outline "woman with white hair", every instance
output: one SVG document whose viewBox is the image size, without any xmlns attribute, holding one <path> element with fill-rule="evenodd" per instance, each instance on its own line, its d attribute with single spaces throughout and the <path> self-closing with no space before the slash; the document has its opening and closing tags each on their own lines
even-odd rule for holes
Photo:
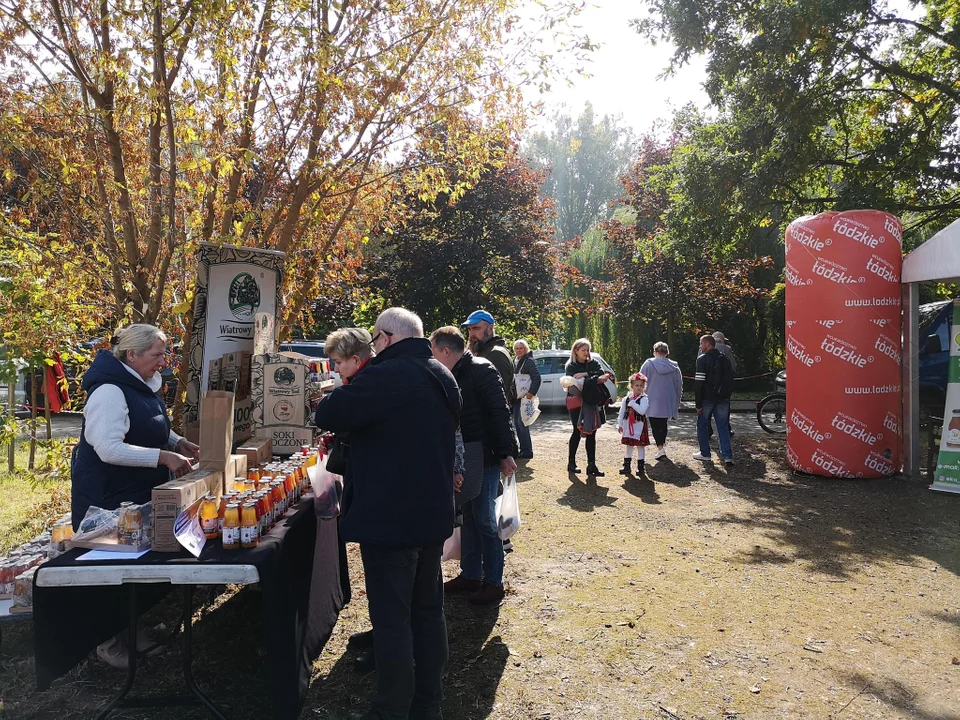
<svg viewBox="0 0 960 720">
<path fill-rule="evenodd" d="M 72 522 L 76 530 L 90 506 L 116 510 L 124 500 L 140 504 L 149 502 L 154 487 L 190 471 L 192 461 L 199 457 L 199 447 L 173 432 L 161 392 L 162 379 L 159 371 L 165 366 L 167 336 L 156 327 L 146 324 L 133 324 L 118 332 L 112 352 L 101 351 L 84 375 L 81 385 L 87 394 L 80 440 L 75 448 L 72 460 Z"/>
<path fill-rule="evenodd" d="M 516 359 L 514 365 L 514 386 L 507 389 L 510 394 L 512 405 L 514 422 L 520 450 L 519 458 L 532 459 L 533 455 L 532 441 L 529 427 L 522 422 L 521 413 L 521 403 L 524 398 L 533 399 L 537 394 L 541 384 L 541 378 L 528 343 L 523 339 L 517 339 L 513 346 Z M 518 397 L 516 385 L 516 378 L 523 375 L 529 376 L 529 388 L 523 397 Z"/>
<path fill-rule="evenodd" d="M 678 418 L 682 392 L 682 375 L 677 363 L 669 359 L 669 346 L 663 342 L 656 342 L 653 347 L 654 356 L 644 362 L 640 371 L 647 379 L 646 393 L 649 399 L 647 415 L 657 448 L 655 459 L 666 458 L 665 444 L 668 428 L 668 420 Z"/>
</svg>

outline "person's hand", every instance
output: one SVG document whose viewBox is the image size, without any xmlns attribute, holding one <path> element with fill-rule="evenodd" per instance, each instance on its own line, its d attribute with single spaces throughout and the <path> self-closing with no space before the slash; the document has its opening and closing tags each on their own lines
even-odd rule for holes
<svg viewBox="0 0 960 720">
<path fill-rule="evenodd" d="M 696 411 L 698 415 L 701 415 L 702 413 L 702 408 L 696 408 Z"/>
<path fill-rule="evenodd" d="M 455 492 L 459 492 L 462 487 L 464 479 L 462 473 L 454 473 L 453 483 Z"/>
<path fill-rule="evenodd" d="M 160 451 L 158 466 L 161 465 L 165 466 L 173 473 L 175 477 L 179 477 L 188 473 L 192 470 L 192 460 L 189 458 L 176 452 L 168 451 Z"/>
<path fill-rule="evenodd" d="M 589 373 L 583 372 L 579 372 L 581 373 L 577 373 L 573 376 L 575 379 L 579 379 L 586 378 L 588 374 Z"/>
<path fill-rule="evenodd" d="M 517 464 L 512 456 L 509 456 L 500 460 L 500 467 L 501 473 L 505 476 L 509 476 L 515 472 L 517 468 Z"/>
<path fill-rule="evenodd" d="M 195 461 L 199 460 L 200 449 L 198 445 L 191 442 L 185 438 L 181 438 L 177 444 L 176 449 L 178 453 L 191 458 Z"/>
<path fill-rule="evenodd" d="M 605 372 L 598 378 L 599 382 L 605 382 L 612 379 L 612 375 L 610 373 L 606 372 Z"/>
<path fill-rule="evenodd" d="M 531 399 L 532 400 L 535 396 L 533 393 L 529 392 L 528 391 L 525 395 L 526 400 L 527 399 Z"/>
<path fill-rule="evenodd" d="M 622 435 L 623 433 L 623 429 L 622 427 L 618 427 L 618 433 Z"/>
</svg>

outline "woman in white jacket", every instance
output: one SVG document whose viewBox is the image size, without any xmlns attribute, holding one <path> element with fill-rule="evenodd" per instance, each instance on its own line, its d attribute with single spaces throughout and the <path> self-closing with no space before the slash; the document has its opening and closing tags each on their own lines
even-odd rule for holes
<svg viewBox="0 0 960 720">
<path fill-rule="evenodd" d="M 653 345 L 654 357 L 645 360 L 640 370 L 648 379 L 647 393 L 649 397 L 648 418 L 657 448 L 656 459 L 666 458 L 665 446 L 669 419 L 677 419 L 682 395 L 682 377 L 678 364 L 669 359 L 669 346 L 663 342 L 658 342 Z"/>
<path fill-rule="evenodd" d="M 630 377 L 630 386 L 631 392 L 623 399 L 618 418 L 618 432 L 622 435 L 621 444 L 625 446 L 625 456 L 620 474 L 629 475 L 631 471 L 630 466 L 635 447 L 638 454 L 638 476 L 645 477 L 645 447 L 650 444 L 648 427 L 647 414 L 649 406 L 649 400 L 645 392 L 648 379 L 641 373 L 636 373 Z"/>
</svg>

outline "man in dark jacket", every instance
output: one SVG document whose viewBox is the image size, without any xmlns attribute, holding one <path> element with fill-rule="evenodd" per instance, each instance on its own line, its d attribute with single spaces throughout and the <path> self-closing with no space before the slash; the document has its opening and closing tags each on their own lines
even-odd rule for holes
<svg viewBox="0 0 960 720">
<path fill-rule="evenodd" d="M 474 356 L 489 360 L 496 368 L 500 375 L 504 387 L 508 394 L 509 399 L 513 381 L 514 372 L 512 359 L 503 339 L 496 335 L 494 329 L 494 318 L 489 312 L 482 310 L 475 310 L 461 326 L 467 329 L 470 349 Z"/>
<path fill-rule="evenodd" d="M 350 717 L 360 720 L 441 719 L 442 671 L 448 654 L 440 561 L 444 541 L 452 534 L 454 518 L 453 490 L 455 427 L 461 408 L 460 392 L 451 373 L 433 358 L 418 316 L 401 308 L 390 308 L 377 318 L 372 342 L 377 354 L 351 382 L 333 391 L 316 409 L 316 424 L 335 432 L 350 432 L 351 453 L 346 475 L 340 527 L 344 541 L 359 542 L 364 568 L 378 677 L 370 712 Z"/>
<path fill-rule="evenodd" d="M 705 335 L 700 338 L 701 355 L 696 360 L 695 391 L 695 401 L 698 415 L 697 422 L 697 434 L 700 451 L 692 457 L 701 461 L 708 461 L 712 458 L 709 443 L 711 417 L 715 418 L 721 453 L 726 465 L 733 464 L 729 419 L 730 411 L 730 390 L 732 386 L 733 371 L 726 357 L 717 350 L 715 338 L 711 335 Z"/>
<path fill-rule="evenodd" d="M 516 471 L 516 442 L 510 419 L 510 412 L 500 377 L 492 363 L 466 351 L 463 335 L 455 327 L 443 327 L 434 332 L 430 339 L 434 356 L 454 374 L 464 399 L 460 426 L 465 446 L 478 442 L 482 443 L 483 459 L 482 483 L 479 495 L 465 504 L 463 525 L 461 529 L 461 575 L 445 584 L 447 592 L 469 592 L 471 603 L 480 605 L 497 604 L 504 598 L 503 582 L 504 550 L 499 536 L 495 506 L 501 473 L 509 475 Z"/>
</svg>

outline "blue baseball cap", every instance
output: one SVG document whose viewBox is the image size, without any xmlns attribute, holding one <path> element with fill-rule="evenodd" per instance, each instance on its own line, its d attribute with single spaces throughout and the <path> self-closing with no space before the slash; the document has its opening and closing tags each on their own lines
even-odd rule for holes
<svg viewBox="0 0 960 720">
<path fill-rule="evenodd" d="M 460 327 L 467 327 L 475 325 L 482 321 L 485 321 L 493 325 L 495 321 L 492 315 L 488 312 L 484 310 L 476 310 L 470 314 L 466 321 Z"/>
</svg>

